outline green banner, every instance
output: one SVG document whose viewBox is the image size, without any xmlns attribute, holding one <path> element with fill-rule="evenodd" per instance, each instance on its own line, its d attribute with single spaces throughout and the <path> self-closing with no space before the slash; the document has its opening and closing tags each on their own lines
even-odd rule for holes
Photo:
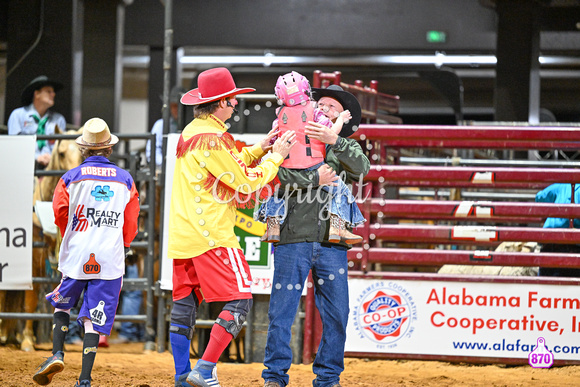
<svg viewBox="0 0 580 387">
<path fill-rule="evenodd" d="M 253 209 L 237 209 L 235 233 L 238 237 L 241 247 L 248 263 L 252 267 L 261 267 L 265 268 L 269 267 L 269 259 L 271 246 L 267 243 L 261 242 L 260 240 L 266 229 L 265 224 L 258 221 L 253 220 Z"/>
</svg>

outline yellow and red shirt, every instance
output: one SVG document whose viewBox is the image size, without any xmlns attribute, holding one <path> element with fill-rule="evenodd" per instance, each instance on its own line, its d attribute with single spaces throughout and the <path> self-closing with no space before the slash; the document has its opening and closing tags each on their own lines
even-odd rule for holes
<svg viewBox="0 0 580 387">
<path fill-rule="evenodd" d="M 169 221 L 168 257 L 172 259 L 185 259 L 198 256 L 211 249 L 222 247 L 241 248 L 234 231 L 236 208 L 248 205 L 252 193 L 264 187 L 275 178 L 283 159 L 281 155 L 276 153 L 255 167 L 249 167 L 265 154 L 259 143 L 249 147 L 245 147 L 239 152 L 236 148 L 234 139 L 227 131 L 226 124 L 211 114 L 208 118 L 196 118 L 183 130 L 177 146 L 177 156 L 174 173 Z"/>
</svg>

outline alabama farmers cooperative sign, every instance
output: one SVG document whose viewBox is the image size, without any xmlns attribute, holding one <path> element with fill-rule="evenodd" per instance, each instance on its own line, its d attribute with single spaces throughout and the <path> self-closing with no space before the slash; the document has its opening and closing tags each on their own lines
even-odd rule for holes
<svg viewBox="0 0 580 387">
<path fill-rule="evenodd" d="M 580 360 L 580 300 L 576 286 L 557 285 L 419 281 L 350 279 L 349 283 L 350 293 L 350 312 L 347 334 L 346 352 L 363 352 L 482 357 L 519 358 L 526 359 L 541 338 L 545 339 L 545 345 L 552 353 L 555 360 Z"/>
</svg>

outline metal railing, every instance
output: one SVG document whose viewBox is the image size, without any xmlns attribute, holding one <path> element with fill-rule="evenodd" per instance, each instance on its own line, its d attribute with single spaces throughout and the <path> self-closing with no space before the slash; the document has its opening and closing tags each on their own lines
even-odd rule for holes
<svg viewBox="0 0 580 387">
<path fill-rule="evenodd" d="M 534 203 L 535 192 L 553 183 L 567 183 L 573 186 L 580 181 L 580 171 L 576 162 L 545 161 L 513 159 L 506 160 L 451 158 L 438 156 L 441 149 L 451 149 L 454 154 L 458 149 L 530 150 L 576 150 L 580 145 L 580 129 L 576 127 L 381 125 L 363 125 L 354 133 L 373 164 L 361 187 L 355 184 L 365 199 L 357 202 L 367 222 L 353 231 L 363 237 L 363 242 L 348 251 L 349 278 L 434 281 L 460 281 L 570 285 L 580 283 L 578 279 L 535 277 L 522 278 L 490 276 L 447 275 L 432 273 L 433 269 L 446 264 L 525 266 L 580 268 L 580 254 L 564 253 L 498 252 L 492 250 L 503 241 L 531 242 L 569 245 L 580 243 L 580 229 L 547 229 L 540 226 L 545 217 L 580 218 L 580 204 Z M 375 353 L 346 353 L 352 357 L 406 358 L 463 361 L 469 359 L 445 356 Z M 304 341 L 304 362 L 310 362 L 318 344 L 315 329 Z M 314 304 L 307 301 L 305 324 L 311 328 L 316 326 Z M 401 157 L 401 149 L 419 149 L 417 156 Z M 523 360 L 503 358 L 500 362 L 520 364 Z M 479 358 L 480 361 L 497 362 L 494 358 Z M 416 268 L 432 269 L 426 272 L 415 272 Z M 400 268 L 401 272 L 389 272 L 395 266 Z M 561 364 L 576 364 L 569 360 Z"/>
</svg>

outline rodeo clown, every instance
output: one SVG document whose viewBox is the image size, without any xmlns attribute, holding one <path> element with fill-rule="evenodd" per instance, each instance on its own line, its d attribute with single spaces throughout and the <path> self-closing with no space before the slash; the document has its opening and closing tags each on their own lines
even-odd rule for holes
<svg viewBox="0 0 580 387">
<path fill-rule="evenodd" d="M 292 131 L 281 135 L 271 146 L 270 141 L 278 132 L 272 130 L 258 143 L 238 151 L 225 123 L 236 111 L 236 95 L 251 92 L 254 88 L 237 88 L 230 72 L 225 68 L 213 68 L 198 74 L 198 88 L 186 92 L 181 99 L 181 104 L 194 106 L 194 120 L 187 125 L 181 134 L 177 147 L 169 220 L 168 258 L 173 259 L 173 305 L 169 330 L 175 369 L 175 386 L 219 386 L 216 373 L 216 364 L 221 354 L 241 330 L 252 303 L 250 270 L 234 231 L 236 208 L 246 206 L 251 193 L 266 186 L 276 176 L 278 169 L 294 144 L 295 136 Z M 211 329 L 209 342 L 202 357 L 192 370 L 189 358 L 190 345 L 199 304 L 203 299 L 207 302 L 227 302 Z M 251 166 L 270 150 L 273 154 L 259 165 Z"/>
<path fill-rule="evenodd" d="M 107 124 L 101 118 L 92 118 L 85 123 L 81 136 L 76 139 L 85 160 L 81 165 L 65 173 L 59 181 L 54 193 L 53 204 L 55 223 L 60 229 L 62 240 L 60 248 L 58 269 L 63 275 L 60 284 L 45 297 L 55 308 L 53 320 L 53 355 L 40 365 L 32 379 L 40 385 L 48 385 L 55 374 L 64 370 L 64 344 L 70 320 L 70 312 L 84 292 L 82 305 L 78 317 L 78 322 L 84 330 L 82 369 L 75 386 L 89 386 L 100 335 L 110 335 L 116 315 L 125 267 L 125 256 L 137 232 L 140 207 L 138 194 L 132 175 L 107 159 L 112 154 L 112 146 L 118 142 L 117 136 L 111 134 Z"/>
</svg>

